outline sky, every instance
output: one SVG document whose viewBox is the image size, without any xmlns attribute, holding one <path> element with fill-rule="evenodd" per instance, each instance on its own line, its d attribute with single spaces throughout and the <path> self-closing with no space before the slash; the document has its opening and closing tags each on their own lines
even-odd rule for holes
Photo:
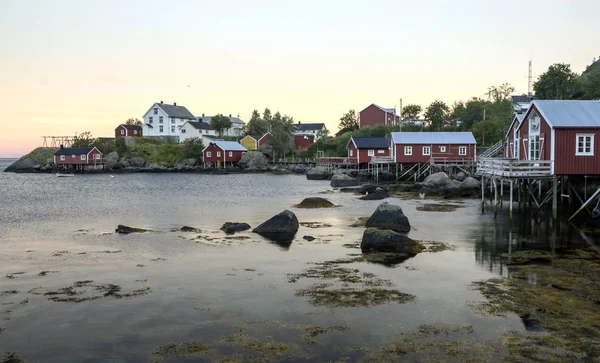
<svg viewBox="0 0 600 363">
<path fill-rule="evenodd" d="M 600 29 L 597 25 L 600 4 L 598 0 L 455 1 L 253 0 L 190 1 L 126 0 L 0 0 L 0 124 L 0 157 L 17 157 L 42 144 L 43 135 L 65 136 L 88 131 L 97 137 L 113 135 L 115 127 L 129 118 L 141 118 L 154 102 L 184 105 L 195 115 L 220 113 L 238 115 L 247 122 L 253 109 L 279 111 L 303 122 L 325 122 L 329 129 L 335 131 L 341 116 L 351 108 L 359 111 L 372 103 L 397 108 L 401 98 L 404 105 L 416 103 L 424 108 L 434 100 L 441 100 L 450 105 L 455 101 L 484 96 L 488 86 L 510 83 L 518 94 L 526 93 L 528 61 L 532 59 L 534 79 L 554 63 L 568 63 L 579 73 L 600 54 L 600 48 L 593 47 L 600 39 Z"/>
</svg>

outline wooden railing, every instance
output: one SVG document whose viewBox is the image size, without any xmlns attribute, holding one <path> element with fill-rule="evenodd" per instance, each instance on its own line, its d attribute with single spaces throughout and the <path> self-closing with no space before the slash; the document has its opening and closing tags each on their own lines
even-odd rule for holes
<svg viewBox="0 0 600 363">
<path fill-rule="evenodd" d="M 353 158 L 345 157 L 322 157 L 317 159 L 316 161 L 318 165 L 337 165 L 356 164 L 358 163 L 358 159 L 354 157 Z"/>
<path fill-rule="evenodd" d="M 392 156 L 372 156 L 370 160 L 370 163 L 373 164 L 389 164 L 394 163 Z"/>
<path fill-rule="evenodd" d="M 496 158 L 480 158 L 477 162 L 477 174 L 482 175 L 513 177 L 525 177 L 548 176 L 552 175 L 552 167 L 553 161 L 545 160 L 523 160 Z"/>
<path fill-rule="evenodd" d="M 473 157 L 458 157 L 451 156 L 447 157 L 431 157 L 430 162 L 432 163 L 430 164 L 441 165 L 467 165 L 474 164 L 475 162 L 475 158 Z"/>
</svg>

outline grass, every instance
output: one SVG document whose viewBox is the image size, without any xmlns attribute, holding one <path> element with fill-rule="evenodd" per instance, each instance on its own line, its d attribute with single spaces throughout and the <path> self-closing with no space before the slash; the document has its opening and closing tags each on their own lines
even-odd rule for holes
<svg viewBox="0 0 600 363">
<path fill-rule="evenodd" d="M 296 205 L 295 206 L 295 207 L 300 208 L 310 208 L 308 209 L 317 208 L 330 208 L 339 207 L 328 200 L 324 198 L 320 198 L 316 197 L 314 198 L 306 198 L 300 203 Z"/>
<path fill-rule="evenodd" d="M 181 144 L 151 143 L 141 142 L 137 142 L 133 145 L 129 146 L 125 156 L 130 158 L 133 157 L 141 157 L 148 163 L 155 163 L 161 165 L 172 165 L 185 162 L 183 151 L 185 146 Z"/>
<path fill-rule="evenodd" d="M 205 344 L 195 341 L 190 341 L 181 344 L 169 343 L 163 346 L 158 347 L 152 354 L 154 358 L 158 358 L 164 360 L 168 360 L 172 358 L 177 358 L 196 357 L 204 354 L 216 348 L 213 345 Z"/>
<path fill-rule="evenodd" d="M 53 159 L 54 154 L 59 148 L 43 147 L 38 147 L 27 154 L 21 157 L 20 160 L 23 160 L 27 158 L 30 158 L 41 164 L 46 163 L 49 159 Z"/>
<path fill-rule="evenodd" d="M 455 209 L 462 207 L 462 206 L 455 205 L 449 204 L 424 204 L 416 208 L 418 211 L 435 212 L 452 212 L 457 210 Z"/>
</svg>

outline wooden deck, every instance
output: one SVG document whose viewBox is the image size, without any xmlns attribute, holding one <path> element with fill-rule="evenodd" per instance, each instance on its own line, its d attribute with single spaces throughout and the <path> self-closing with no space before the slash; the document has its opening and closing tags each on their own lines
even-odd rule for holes
<svg viewBox="0 0 600 363">
<path fill-rule="evenodd" d="M 477 174 L 483 176 L 521 179 L 526 178 L 548 178 L 553 177 L 552 172 L 552 161 L 546 160 L 539 160 L 533 161 L 512 159 L 496 158 L 482 158 L 477 161 Z"/>
</svg>

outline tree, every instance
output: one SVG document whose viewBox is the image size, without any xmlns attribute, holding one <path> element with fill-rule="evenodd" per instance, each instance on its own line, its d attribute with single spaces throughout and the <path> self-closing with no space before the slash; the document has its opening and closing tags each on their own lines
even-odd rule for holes
<svg viewBox="0 0 600 363">
<path fill-rule="evenodd" d="M 183 156 L 188 159 L 193 158 L 200 160 L 202 159 L 203 155 L 204 146 L 201 138 L 194 137 L 189 139 L 184 142 Z"/>
<path fill-rule="evenodd" d="M 339 122 L 338 128 L 342 130 L 351 131 L 355 130 L 359 128 L 358 117 L 355 110 L 351 109 L 343 115 L 340 119 L 340 124 Z"/>
<path fill-rule="evenodd" d="M 422 111 L 422 107 L 419 105 L 413 104 L 409 104 L 402 108 L 402 118 L 405 119 L 411 120 L 418 119 L 419 115 Z"/>
<path fill-rule="evenodd" d="M 248 122 L 246 126 L 246 135 L 262 135 L 267 132 L 269 127 L 267 123 L 260 116 L 259 110 L 253 110 L 251 118 Z"/>
<path fill-rule="evenodd" d="M 431 127 L 430 125 L 432 131 L 439 131 L 441 127 L 442 123 L 446 118 L 447 114 L 449 110 L 448 106 L 442 101 L 433 101 L 427 108 L 424 115 L 425 119 L 431 122 Z"/>
<path fill-rule="evenodd" d="M 212 117 L 211 120 L 211 127 L 218 132 L 218 133 L 221 137 L 225 129 L 227 129 L 231 128 L 232 124 L 231 120 L 227 117 L 221 114 Z"/>
<path fill-rule="evenodd" d="M 272 137 L 269 143 L 274 151 L 274 159 L 275 157 L 279 158 L 284 157 L 285 153 L 293 150 L 293 139 L 291 134 L 281 123 L 271 130 Z"/>
<path fill-rule="evenodd" d="M 510 98 L 510 96 L 514 91 L 514 87 L 507 83 L 503 83 L 502 85 L 498 86 L 492 86 L 488 88 L 488 96 L 495 102 L 499 102 Z"/>
<path fill-rule="evenodd" d="M 130 125 L 143 126 L 143 122 L 140 120 L 136 118 L 128 118 L 125 123 L 126 125 Z"/>
<path fill-rule="evenodd" d="M 564 99 L 571 99 L 576 89 L 578 75 L 570 69 L 570 65 L 568 64 L 557 63 L 550 66 L 546 72 L 540 75 L 538 79 L 534 84 L 535 96 L 540 99 L 555 99 L 559 100 Z"/>
<path fill-rule="evenodd" d="M 269 123 L 272 119 L 272 115 L 270 110 L 269 108 L 265 108 L 262 119 L 267 122 Z"/>
<path fill-rule="evenodd" d="M 465 114 L 466 108 L 465 104 L 461 101 L 455 101 L 452 106 L 451 111 L 449 117 L 453 120 L 459 120 L 463 121 L 464 116 Z"/>
<path fill-rule="evenodd" d="M 86 131 L 74 137 L 72 145 L 74 147 L 88 147 L 92 146 L 96 142 L 96 138 L 93 137 L 91 132 L 90 131 Z"/>
</svg>

